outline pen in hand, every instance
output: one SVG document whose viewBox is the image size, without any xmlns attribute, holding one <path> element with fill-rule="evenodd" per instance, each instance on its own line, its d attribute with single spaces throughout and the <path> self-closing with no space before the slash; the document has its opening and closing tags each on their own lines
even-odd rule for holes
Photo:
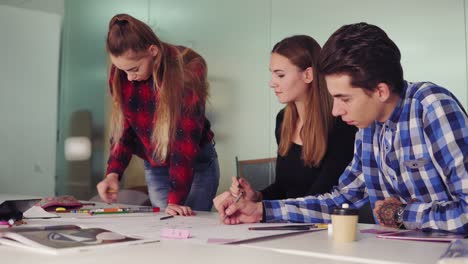
<svg viewBox="0 0 468 264">
<path fill-rule="evenodd" d="M 113 197 L 111 198 L 110 199 L 107 203 L 109 205 L 113 204 L 111 203 L 116 201 L 113 200 L 116 199 L 117 193 L 118 195 L 118 190 L 113 188 L 110 188 L 110 187 L 106 189 L 106 195 L 108 196 L 108 200 L 111 195 Z"/>
<path fill-rule="evenodd" d="M 242 190 L 237 197 L 233 204 L 239 203 L 237 202 L 242 198 L 243 194 Z M 226 214 L 224 218 L 224 220 L 228 217 L 230 217 Z"/>
<path fill-rule="evenodd" d="M 106 193 L 109 193 L 107 194 L 112 193 L 118 193 L 118 190 L 112 188 L 108 188 L 106 191 Z"/>
</svg>

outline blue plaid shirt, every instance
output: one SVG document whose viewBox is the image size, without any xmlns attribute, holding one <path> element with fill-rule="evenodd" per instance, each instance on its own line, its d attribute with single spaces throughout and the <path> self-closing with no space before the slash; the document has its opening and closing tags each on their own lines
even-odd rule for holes
<svg viewBox="0 0 468 264">
<path fill-rule="evenodd" d="M 435 229 L 468 234 L 468 118 L 461 105 L 449 91 L 432 83 L 412 83 L 406 82 L 400 99 L 391 116 L 385 123 L 375 122 L 368 127 L 357 132 L 355 143 L 355 153 L 352 161 L 340 177 L 339 184 L 326 194 L 295 199 L 264 201 L 265 221 L 318 222 L 330 222 L 330 213 L 336 207 L 348 202 L 352 208 L 359 208 L 369 200 L 373 207 L 376 201 L 395 196 L 406 205 L 403 216 L 404 225 L 410 229 Z"/>
</svg>

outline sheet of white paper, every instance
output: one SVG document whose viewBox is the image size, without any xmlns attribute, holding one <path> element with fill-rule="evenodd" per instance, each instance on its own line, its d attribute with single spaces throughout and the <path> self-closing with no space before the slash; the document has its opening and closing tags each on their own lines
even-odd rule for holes
<svg viewBox="0 0 468 264">
<path fill-rule="evenodd" d="M 28 218 L 32 219 L 33 218 L 56 218 L 60 217 L 56 214 L 45 211 L 42 207 L 38 206 L 32 206 L 31 208 L 24 212 L 23 216 L 28 219 Z"/>
<path fill-rule="evenodd" d="M 272 224 L 254 224 L 232 225 L 226 225 L 220 222 L 217 214 L 208 212 L 197 212 L 197 215 L 188 217 L 178 216 L 164 220 L 159 219 L 166 214 L 161 213 L 153 214 L 134 213 L 134 214 L 97 215 L 93 216 L 85 214 L 61 214 L 61 219 L 39 220 L 35 221 L 43 221 L 49 225 L 72 224 L 87 228 L 94 227 L 98 227 L 106 229 L 129 236 L 133 236 L 148 239 L 166 239 L 160 237 L 160 229 L 167 228 L 190 230 L 191 237 L 186 241 L 198 243 L 217 243 L 222 244 L 270 236 L 295 233 L 305 231 L 278 230 L 272 231 L 258 231 L 248 230 L 248 227 L 274 225 L 278 225 L 278 223 Z"/>
</svg>

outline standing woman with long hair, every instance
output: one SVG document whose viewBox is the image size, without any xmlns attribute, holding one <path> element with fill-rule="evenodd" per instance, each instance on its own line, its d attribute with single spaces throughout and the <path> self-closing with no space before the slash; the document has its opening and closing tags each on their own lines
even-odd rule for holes
<svg viewBox="0 0 468 264">
<path fill-rule="evenodd" d="M 118 14 L 110 20 L 106 46 L 112 65 L 110 71 L 109 84 L 113 103 L 111 121 L 111 149 L 105 178 L 96 186 L 100 197 L 107 202 L 116 202 L 119 188 L 119 181 L 133 154 L 138 156 L 144 160 L 145 174 L 148 191 L 152 205 L 166 209 L 167 214 L 192 215 L 192 210 L 210 211 L 219 182 L 219 165 L 213 142 L 214 135 L 210 128 L 210 123 L 205 115 L 205 105 L 208 95 L 207 68 L 204 59 L 191 49 L 162 42 L 148 25 L 127 14 Z"/>
<path fill-rule="evenodd" d="M 274 46 L 271 52 L 270 63 L 271 80 L 269 84 L 278 99 L 278 101 L 286 106 L 277 114 L 275 134 L 278 145 L 278 152 L 276 166 L 276 177 L 274 183 L 260 191 L 254 190 L 248 182 L 243 177 L 239 181 L 233 176 L 230 193 L 236 197 L 239 193 L 239 185 L 243 189 L 245 199 L 253 201 L 294 198 L 324 193 L 330 191 L 333 186 L 337 185 L 339 177 L 353 157 L 354 140 L 356 128 L 346 124 L 339 118 L 333 118 L 332 113 L 333 100 L 328 91 L 323 77 L 318 71 L 318 60 L 321 47 L 312 37 L 304 35 L 297 35 L 283 39 Z"/>
</svg>

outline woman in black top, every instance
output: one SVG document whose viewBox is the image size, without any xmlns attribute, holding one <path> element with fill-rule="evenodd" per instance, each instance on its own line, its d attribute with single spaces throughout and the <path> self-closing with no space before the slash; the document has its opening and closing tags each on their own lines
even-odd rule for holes
<svg viewBox="0 0 468 264">
<path fill-rule="evenodd" d="M 332 187 L 338 183 L 338 179 L 342 172 L 351 160 L 353 155 L 355 127 L 346 125 L 340 118 L 334 118 L 331 113 L 333 100 L 327 90 L 324 79 L 317 71 L 317 60 L 321 48 L 313 38 L 303 35 L 299 35 L 284 39 L 275 45 L 272 51 L 270 61 L 270 70 L 272 77 L 269 85 L 274 91 L 280 103 L 286 104 L 285 108 L 278 113 L 275 132 L 278 145 L 278 151 L 275 182 L 260 192 L 253 190 L 248 182 L 243 177 L 238 181 L 234 176 L 230 190 L 233 196 L 238 196 L 240 186 L 244 194 L 244 198 L 249 200 L 258 201 L 269 199 L 277 199 L 294 198 L 323 193 L 330 191 Z"/>
</svg>

